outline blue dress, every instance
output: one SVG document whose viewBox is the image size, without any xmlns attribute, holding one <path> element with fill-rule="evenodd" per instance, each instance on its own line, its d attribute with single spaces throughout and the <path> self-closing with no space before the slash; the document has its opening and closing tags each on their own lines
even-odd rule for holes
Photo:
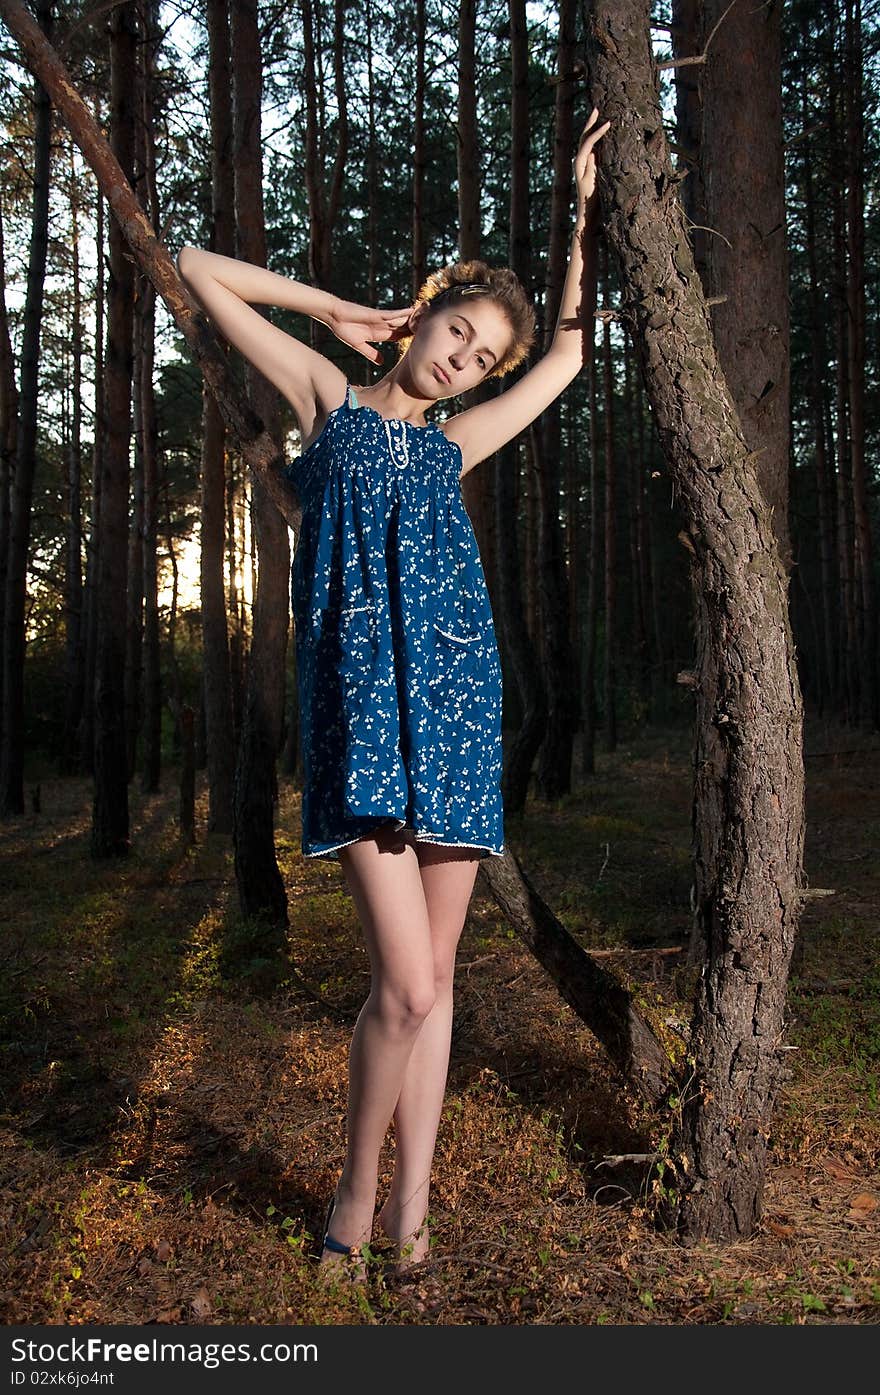
<svg viewBox="0 0 880 1395">
<path fill-rule="evenodd" d="M 460 492 L 461 451 L 434 423 L 420 428 L 359 405 L 350 386 L 342 403 L 331 412 L 318 438 L 284 470 L 297 492 L 303 511 L 291 576 L 303 760 L 302 851 L 306 856 L 338 858 L 338 849 L 387 824 L 413 830 L 416 841 L 479 849 L 479 856 L 503 855 L 501 672 L 490 602 L 475 535 Z"/>
</svg>

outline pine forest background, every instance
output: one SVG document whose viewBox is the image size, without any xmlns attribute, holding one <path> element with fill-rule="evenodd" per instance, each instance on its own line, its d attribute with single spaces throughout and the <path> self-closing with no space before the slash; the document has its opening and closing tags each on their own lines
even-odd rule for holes
<svg viewBox="0 0 880 1395">
<path fill-rule="evenodd" d="M 863 558 L 876 558 L 878 417 L 877 136 L 878 8 L 799 0 L 783 9 L 783 97 L 791 320 L 790 599 L 806 710 L 876 726 L 876 648 L 864 626 L 876 627 L 876 606 L 864 609 Z M 408 303 L 423 274 L 459 256 L 460 8 L 453 4 L 331 3 L 261 4 L 263 182 L 268 263 L 274 269 L 364 303 Z M 662 460 L 632 352 L 618 322 L 596 320 L 594 372 L 580 375 L 561 401 L 558 531 L 567 569 L 583 774 L 597 733 L 612 750 L 620 729 L 691 720 L 689 694 L 675 677 L 693 664 L 692 603 L 675 493 Z M 109 218 L 66 127 L 54 117 L 51 126 L 47 260 L 39 339 L 37 422 L 28 558 L 24 713 L 27 773 L 90 771 L 93 744 L 95 490 L 104 444 Z M 195 713 L 196 764 L 204 764 L 199 551 L 203 410 L 201 378 L 160 302 L 153 318 L 137 277 L 127 590 L 126 723 L 131 774 L 146 762 L 144 723 L 161 719 L 161 761 L 178 758 L 184 710 Z M 219 7 L 142 1 L 130 7 L 141 84 L 133 182 L 173 255 L 184 244 L 215 246 L 207 20 Z M 0 529 L 8 540 L 15 455 L 16 374 L 22 351 L 32 236 L 35 109 L 33 84 L 8 37 L 2 44 L 2 262 L 3 421 Z M 493 265 L 510 263 L 511 37 L 509 6 L 478 0 L 475 11 L 476 180 L 479 192 L 478 254 Z M 530 292 L 543 319 L 549 243 L 559 12 L 551 6 L 528 4 L 528 69 Z M 225 451 L 225 583 L 234 723 L 241 726 L 255 587 L 251 480 L 233 448 Z M 109 123 L 108 8 L 36 7 L 101 126 Z M 539 509 L 534 457 L 527 434 L 514 455 L 518 549 L 529 633 L 540 646 Z M 486 497 L 488 461 L 466 491 L 495 605 L 499 543 Z M 272 311 L 285 328 L 335 356 L 356 380 L 367 381 L 375 371 L 301 319 Z M 297 771 L 294 646 L 288 643 L 283 768 Z M 662 72 L 667 131 L 680 172 L 688 169 L 687 143 L 676 125 L 675 69 Z M 864 207 L 853 196 L 852 125 L 856 108 L 864 114 Z M 655 58 L 670 59 L 670 25 L 686 17 L 686 6 L 653 10 Z M 602 255 L 598 305 L 613 309 L 619 297 L 614 266 Z M 522 719 L 520 695 L 506 674 L 504 731 L 509 741 Z M 851 411 L 854 355 L 863 356 L 864 411 Z M 279 403 L 286 456 L 298 450 L 292 413 Z M 865 340 L 847 332 L 857 295 L 864 295 Z M 154 419 L 148 414 L 142 367 L 154 354 Z M 155 484 L 145 497 L 143 461 L 155 439 Z M 582 80 L 575 96 L 576 130 L 592 105 Z M 325 218 L 320 226 L 308 188 L 316 169 Z M 854 458 L 868 483 L 860 520 Z M 875 671 L 867 679 L 858 651 L 867 648 Z M 855 15 L 860 63 L 852 59 Z"/>
</svg>

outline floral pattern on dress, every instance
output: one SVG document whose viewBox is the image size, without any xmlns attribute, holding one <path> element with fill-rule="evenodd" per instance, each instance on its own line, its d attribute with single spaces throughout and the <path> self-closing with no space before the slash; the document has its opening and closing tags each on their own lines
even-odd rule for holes
<svg viewBox="0 0 880 1395">
<path fill-rule="evenodd" d="M 434 424 L 418 427 L 358 405 L 350 386 L 342 403 L 330 413 L 321 434 L 284 470 L 298 493 L 303 515 L 291 572 L 303 760 L 302 851 L 308 857 L 338 857 L 338 850 L 385 824 L 412 829 L 416 840 L 477 849 L 481 856 L 504 855 L 501 734 L 502 678 L 489 596 L 475 535 L 460 491 L 461 450 Z"/>
</svg>

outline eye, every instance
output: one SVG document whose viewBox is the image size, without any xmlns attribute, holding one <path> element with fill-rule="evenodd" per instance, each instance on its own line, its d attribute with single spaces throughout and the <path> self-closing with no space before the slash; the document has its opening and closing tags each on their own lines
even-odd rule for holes
<svg viewBox="0 0 880 1395">
<path fill-rule="evenodd" d="M 481 370 L 485 371 L 486 366 L 487 366 L 485 361 L 482 357 L 478 357 L 477 361 L 479 366 Z"/>
<path fill-rule="evenodd" d="M 457 325 L 451 325 L 450 327 L 453 333 L 459 337 L 463 337 L 463 333 Z"/>
</svg>

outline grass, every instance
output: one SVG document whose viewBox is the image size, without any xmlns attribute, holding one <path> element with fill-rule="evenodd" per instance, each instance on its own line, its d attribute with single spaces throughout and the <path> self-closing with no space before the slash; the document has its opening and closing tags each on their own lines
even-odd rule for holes
<svg viewBox="0 0 880 1395">
<path fill-rule="evenodd" d="M 597 1043 L 553 989 L 478 880 L 459 952 L 450 1080 L 439 1133 L 431 1206 L 433 1245 L 422 1283 L 399 1284 L 378 1263 L 365 1293 L 319 1283 L 314 1239 L 342 1162 L 348 1039 L 369 982 L 369 966 L 339 864 L 300 857 L 297 792 L 283 787 L 276 846 L 290 901 L 286 967 L 262 974 L 261 931 L 240 918 L 228 840 L 205 836 L 191 849 L 176 839 L 174 788 L 146 799 L 132 787 L 133 852 L 121 863 L 94 865 L 89 856 L 90 789 L 86 781 L 42 779 L 42 810 L 0 828 L 0 913 L 6 928 L 0 981 L 2 1305 L 6 1324 L 659 1323 L 663 1324 L 874 1323 L 880 1320 L 878 1132 L 880 1001 L 877 937 L 880 744 L 844 731 L 807 730 L 807 874 L 812 888 L 835 893 L 807 900 L 789 994 L 791 1075 L 774 1112 L 764 1220 L 748 1242 L 684 1249 L 655 1224 L 656 1168 L 615 1157 L 653 1152 L 666 1126 L 616 1079 Z M 597 775 L 555 806 L 534 799 L 506 835 L 538 887 L 579 941 L 618 967 L 662 1016 L 688 1020 L 678 965 L 690 925 L 690 733 L 667 731 L 641 735 L 598 759 Z M 393 1132 L 383 1150 L 380 1196 L 391 1174 Z M 199 785 L 199 828 L 204 828 L 207 796 Z"/>
</svg>

